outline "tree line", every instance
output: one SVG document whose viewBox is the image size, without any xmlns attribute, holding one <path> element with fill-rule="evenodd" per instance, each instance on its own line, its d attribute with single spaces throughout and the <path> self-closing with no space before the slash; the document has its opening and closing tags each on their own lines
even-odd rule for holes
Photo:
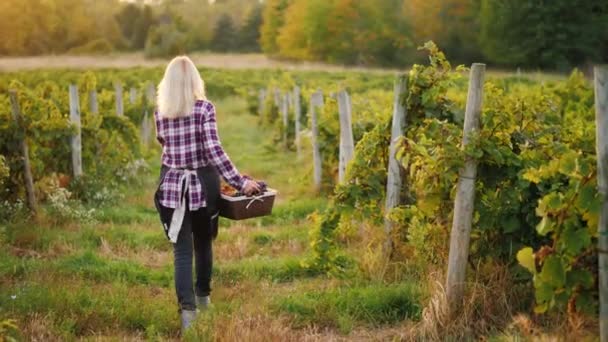
<svg viewBox="0 0 608 342">
<path fill-rule="evenodd" d="M 73 53 L 106 53 L 114 51 L 138 51 L 143 50 L 151 57 L 168 56 L 191 51 L 209 50 L 216 51 L 255 52 L 260 50 L 258 42 L 262 11 L 261 3 L 257 0 L 218 0 L 210 4 L 208 0 L 167 0 L 152 2 L 139 0 L 135 2 L 125 2 L 118 0 L 2 0 L 0 4 L 0 34 L 3 38 L 0 42 L 0 55 L 31 55 Z"/>
<path fill-rule="evenodd" d="M 77 53 L 100 53 L 144 50 L 150 57 L 169 56 L 186 52 L 206 50 L 225 52 L 263 52 L 269 56 L 297 60 L 314 60 L 345 64 L 392 66 L 403 67 L 419 61 L 425 56 L 416 49 L 429 39 L 435 41 L 452 61 L 468 63 L 474 60 L 482 60 L 497 66 L 566 70 L 572 67 L 608 61 L 608 1 L 570 0 L 266 0 L 165 0 L 128 2 L 117 0 L 2 0 L 0 4 L 0 55 L 23 55 Z"/>
<path fill-rule="evenodd" d="M 261 31 L 261 44 L 264 52 L 274 56 L 306 60 L 319 60 L 350 64 L 370 64 L 396 66 L 408 65 L 424 56 L 418 53 L 416 47 L 429 40 L 437 42 L 451 59 L 460 62 L 470 62 L 474 60 L 484 60 L 499 66 L 559 69 L 565 69 L 586 64 L 608 61 L 608 1 L 569 0 L 370 0 L 266 0 Z"/>
</svg>

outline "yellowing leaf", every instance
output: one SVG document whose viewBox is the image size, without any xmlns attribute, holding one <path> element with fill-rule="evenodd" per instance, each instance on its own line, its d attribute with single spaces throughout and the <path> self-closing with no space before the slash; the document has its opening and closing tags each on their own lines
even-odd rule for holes
<svg viewBox="0 0 608 342">
<path fill-rule="evenodd" d="M 520 264 L 521 265 L 529 271 L 534 274 L 536 273 L 536 269 L 533 250 L 531 247 L 525 247 L 518 251 L 518 252 L 516 256 L 517 259 Z"/>
</svg>

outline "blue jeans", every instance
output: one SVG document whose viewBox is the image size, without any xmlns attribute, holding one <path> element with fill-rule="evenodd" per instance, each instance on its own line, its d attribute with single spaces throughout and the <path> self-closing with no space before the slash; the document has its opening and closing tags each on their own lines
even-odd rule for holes
<svg viewBox="0 0 608 342">
<path fill-rule="evenodd" d="M 201 208 L 196 211 L 186 211 L 182 227 L 179 233 L 177 241 L 173 246 L 174 258 L 174 268 L 175 286 L 179 307 L 179 311 L 184 310 L 196 310 L 195 296 L 206 296 L 210 294 L 211 290 L 212 264 L 212 242 L 215 228 L 217 230 L 217 224 L 218 216 L 212 217 L 208 215 L 206 208 Z M 196 282 L 193 288 L 193 274 L 192 270 L 193 254 L 194 250 L 194 254 L 196 277 Z"/>
</svg>

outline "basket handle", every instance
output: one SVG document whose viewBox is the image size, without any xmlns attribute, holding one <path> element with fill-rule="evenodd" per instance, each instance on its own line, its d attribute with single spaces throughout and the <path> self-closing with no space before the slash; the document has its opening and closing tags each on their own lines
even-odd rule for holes
<svg viewBox="0 0 608 342">
<path fill-rule="evenodd" d="M 264 201 L 262 197 L 262 195 L 258 196 L 254 196 L 248 203 L 245 208 L 245 209 L 249 209 L 250 205 L 257 201 L 263 202 Z"/>
</svg>

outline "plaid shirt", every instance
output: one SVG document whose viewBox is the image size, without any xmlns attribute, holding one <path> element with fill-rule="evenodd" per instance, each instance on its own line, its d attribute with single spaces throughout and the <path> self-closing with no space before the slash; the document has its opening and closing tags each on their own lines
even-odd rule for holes
<svg viewBox="0 0 608 342">
<path fill-rule="evenodd" d="M 217 131 L 215 108 L 213 104 L 205 100 L 197 100 L 191 115 L 174 119 L 160 117 L 157 111 L 154 115 L 156 124 L 157 140 L 162 144 L 162 164 L 170 167 L 160 185 L 161 195 L 160 202 L 165 208 L 178 208 L 183 185 L 180 179 L 184 178 L 188 181 L 189 207 L 193 211 L 207 205 L 200 181 L 194 173 L 188 175 L 184 169 L 196 169 L 210 164 L 215 166 L 224 179 L 232 186 L 237 189 L 242 189 L 246 181 L 240 174 L 222 148 Z"/>
</svg>

